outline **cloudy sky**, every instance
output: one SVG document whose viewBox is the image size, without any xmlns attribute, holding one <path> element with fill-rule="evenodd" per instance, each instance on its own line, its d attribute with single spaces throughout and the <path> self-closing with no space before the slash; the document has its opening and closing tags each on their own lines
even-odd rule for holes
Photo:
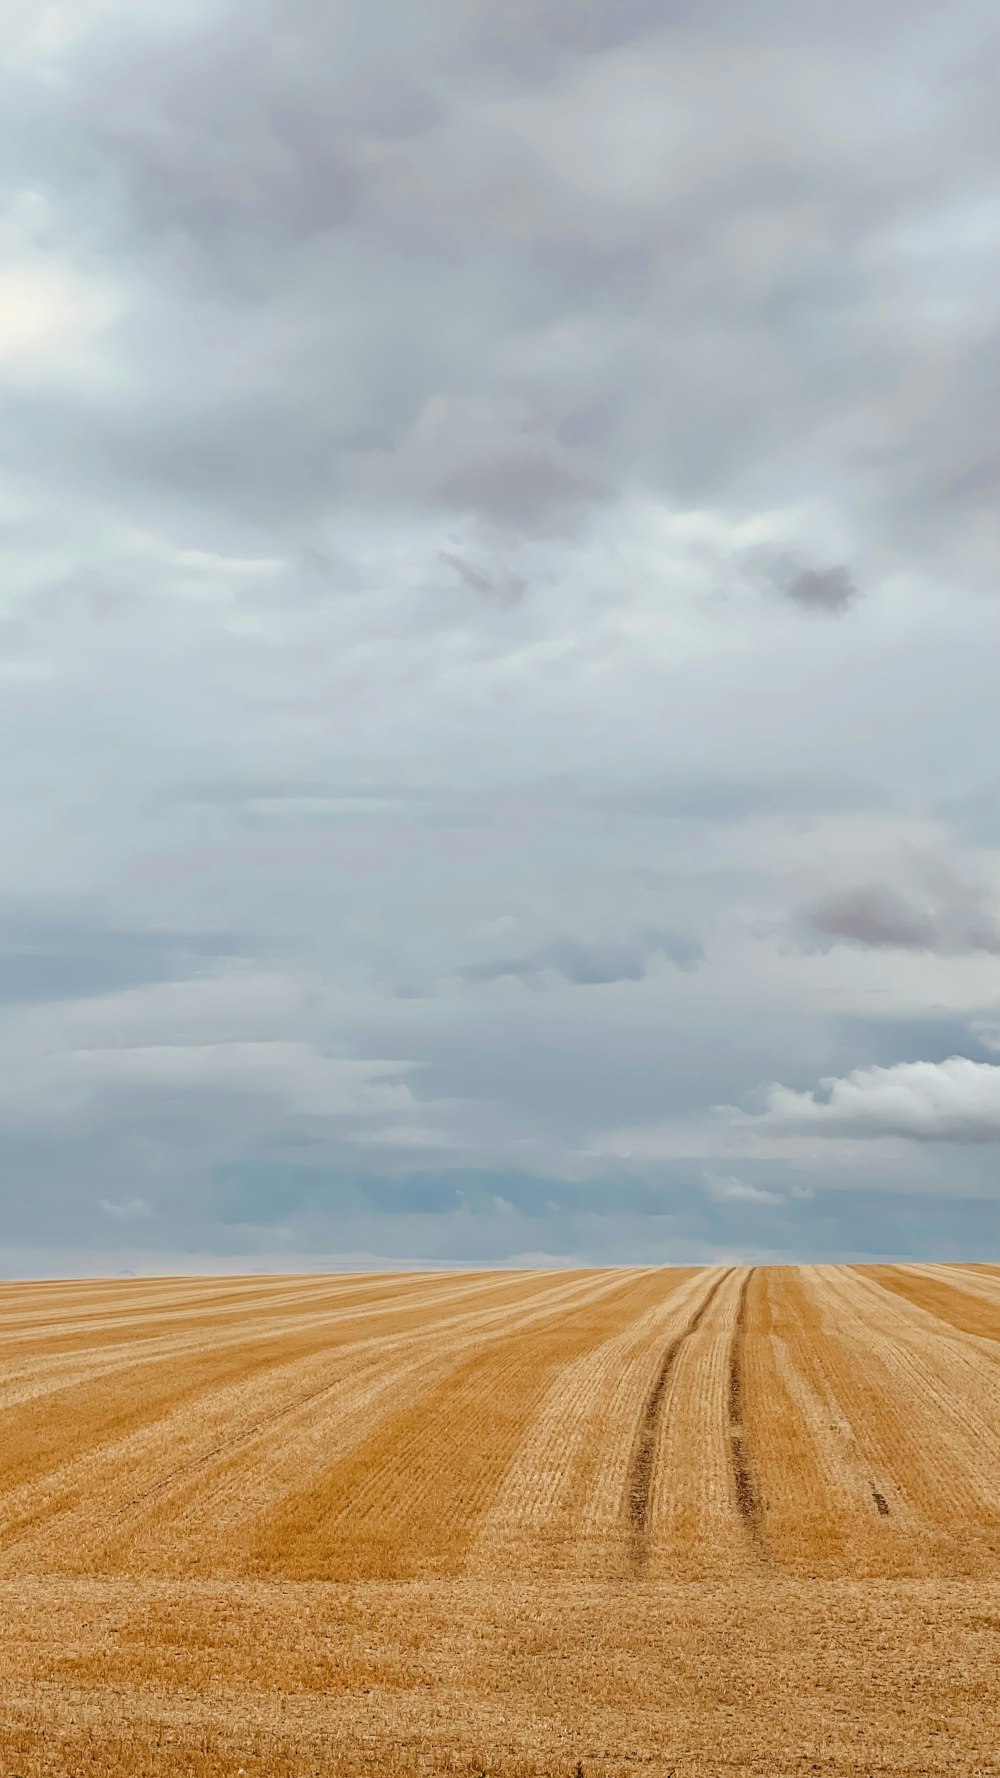
<svg viewBox="0 0 1000 1778">
<path fill-rule="evenodd" d="M 544 1263 L 880 1255 L 1000 1258 L 1000 125 L 995 4 L 852 0 L 825 14 L 782 0 L 700 7 L 683 0 L 364 0 L 14 1 L 2 16 L 0 254 L 0 677 L 0 1269 L 18 1271 L 384 1263 Z"/>
</svg>

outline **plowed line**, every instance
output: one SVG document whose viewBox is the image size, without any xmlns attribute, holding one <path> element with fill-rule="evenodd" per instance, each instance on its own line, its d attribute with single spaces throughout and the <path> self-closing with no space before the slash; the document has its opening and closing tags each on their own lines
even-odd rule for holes
<svg viewBox="0 0 1000 1778">
<path fill-rule="evenodd" d="M 983 1538 L 991 1561 L 1000 1507 L 995 1458 L 996 1430 L 1000 1422 L 1000 1377 L 992 1357 L 984 1363 L 985 1343 L 937 1325 L 923 1308 L 881 1288 L 873 1279 L 845 1268 L 826 1272 L 822 1286 L 829 1326 L 843 1353 L 842 1397 L 874 1472 L 873 1482 L 891 1505 L 893 1521 L 901 1500 L 912 1508 L 914 1537 L 898 1560 L 912 1562 L 917 1539 L 926 1551 L 948 1551 L 947 1561 L 968 1562 L 974 1541 Z"/>
<path fill-rule="evenodd" d="M 755 1269 L 751 1268 L 741 1286 L 737 1309 L 736 1325 L 730 1353 L 729 1372 L 730 1452 L 734 1493 L 738 1511 L 755 1541 L 760 1544 L 762 1540 L 762 1515 L 761 1504 L 748 1454 L 743 1415 L 745 1339 L 747 1294 Z"/>
<path fill-rule="evenodd" d="M 75 1567 L 101 1529 L 115 1523 L 117 1552 L 123 1550 L 121 1523 L 141 1519 L 145 1500 L 165 1501 L 181 1486 L 211 1477 L 211 1497 L 202 1489 L 206 1510 L 218 1516 L 216 1468 L 230 1453 L 243 1464 L 239 1493 L 247 1494 L 255 1478 L 256 1453 L 271 1421 L 272 1402 L 286 1433 L 279 1446 L 288 1445 L 290 1426 L 320 1409 L 328 1387 L 331 1410 L 361 1370 L 363 1389 L 369 1375 L 379 1399 L 419 1357 L 425 1363 L 447 1356 L 450 1340 L 494 1325 L 502 1327 L 512 1314 L 515 1325 L 532 1312 L 557 1313 L 560 1304 L 585 1288 L 586 1274 L 522 1274 L 531 1281 L 528 1293 L 520 1290 L 505 1304 L 496 1304 L 487 1290 L 487 1307 L 462 1307 L 457 1314 L 443 1314 L 447 1301 L 437 1304 L 436 1318 L 408 1330 L 355 1340 L 328 1355 L 321 1347 L 266 1371 L 184 1399 L 184 1374 L 178 1378 L 178 1395 L 167 1413 L 156 1412 L 121 1437 L 113 1435 L 93 1449 L 73 1450 L 58 1469 L 26 1480 L 3 1497 L 3 1564 L 24 1562 L 43 1537 L 51 1561 L 58 1519 L 58 1543 Z M 145 1487 L 120 1485 L 129 1476 Z M 160 1465 L 168 1450 L 176 1461 Z M 455 1291 L 453 1300 L 461 1301 L 465 1291 Z M 331 1325 L 331 1347 L 338 1331 Z"/>
<path fill-rule="evenodd" d="M 668 1383 L 678 1358 L 688 1340 L 696 1333 L 721 1286 L 731 1274 L 731 1267 L 715 1281 L 683 1330 L 667 1346 L 642 1410 L 627 1473 L 626 1502 L 632 1537 L 632 1566 L 639 1571 L 647 1564 L 654 1465 Z"/>
<path fill-rule="evenodd" d="M 975 1282 L 971 1279 L 963 1291 L 961 1279 L 953 1281 L 953 1274 L 936 1273 L 929 1268 L 921 1270 L 883 1267 L 857 1268 L 857 1271 L 884 1290 L 917 1306 L 945 1326 L 995 1343 L 1000 1342 L 1000 1305 L 992 1295 L 976 1290 Z"/>
<path fill-rule="evenodd" d="M 683 1310 L 677 1299 L 696 1294 L 689 1286 L 700 1283 L 694 1270 L 662 1275 L 653 1270 L 640 1275 L 637 1291 L 642 1293 L 634 1317 L 620 1316 L 617 1332 L 561 1369 L 549 1387 L 543 1402 L 499 1488 L 494 1505 L 479 1531 L 475 1560 L 495 1567 L 498 1547 L 504 1547 L 506 1560 L 517 1560 L 523 1573 L 525 1563 L 550 1563 L 558 1550 L 563 1557 L 574 1544 L 578 1555 L 594 1531 L 586 1520 L 585 1506 L 603 1448 L 616 1446 L 614 1401 L 624 1379 L 663 1328 L 666 1316 L 675 1324 Z M 617 1531 L 618 1511 L 625 1488 L 624 1471 L 612 1507 L 611 1526 Z"/>
</svg>

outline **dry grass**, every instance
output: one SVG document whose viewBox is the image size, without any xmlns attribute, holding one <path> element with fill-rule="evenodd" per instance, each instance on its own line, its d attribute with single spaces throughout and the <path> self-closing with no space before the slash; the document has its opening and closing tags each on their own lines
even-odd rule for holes
<svg viewBox="0 0 1000 1778">
<path fill-rule="evenodd" d="M 0 1774 L 154 1775 L 395 1773 L 598 1774 L 992 1773 L 1000 1608 L 1000 1274 L 983 1267 L 876 1267 L 124 1282 L 3 1286 L 0 1302 Z"/>
</svg>

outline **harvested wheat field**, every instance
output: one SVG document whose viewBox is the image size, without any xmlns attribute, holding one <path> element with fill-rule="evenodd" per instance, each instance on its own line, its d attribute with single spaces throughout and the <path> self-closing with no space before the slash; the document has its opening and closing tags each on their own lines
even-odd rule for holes
<svg viewBox="0 0 1000 1778">
<path fill-rule="evenodd" d="M 409 1773 L 588 1774 L 982 1773 L 999 1771 L 1000 1555 L 1000 1269 L 975 1266 L 655 1270 L 8 1284 L 0 1292 L 0 1772 L 104 1775 Z"/>
</svg>

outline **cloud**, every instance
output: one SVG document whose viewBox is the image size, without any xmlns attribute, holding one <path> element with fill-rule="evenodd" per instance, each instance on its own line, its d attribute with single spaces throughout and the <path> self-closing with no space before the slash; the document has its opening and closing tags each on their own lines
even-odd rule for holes
<svg viewBox="0 0 1000 1778">
<path fill-rule="evenodd" d="M 460 974 L 469 982 L 488 982 L 512 976 L 531 983 L 551 974 L 577 986 L 596 986 L 644 980 L 655 957 L 666 957 L 680 970 L 691 970 L 701 961 L 702 953 L 698 943 L 677 934 L 646 932 L 625 940 L 584 942 L 570 937 L 553 939 L 525 956 L 490 960 L 465 967 Z"/>
<path fill-rule="evenodd" d="M 71 270 L 51 264 L 26 264 L 0 266 L 0 362 L 27 363 L 37 358 L 42 364 L 51 363 L 51 355 L 78 347 L 109 324 L 115 311 L 107 295 L 73 274 Z"/>
<path fill-rule="evenodd" d="M 868 1139 L 900 1137 L 925 1142 L 988 1143 L 1000 1140 L 1000 1066 L 954 1056 L 940 1063 L 917 1062 L 854 1070 L 844 1078 L 828 1077 L 813 1092 L 798 1092 L 777 1084 L 769 1089 L 765 1112 L 752 1118 L 733 1113 L 733 1121 L 750 1130 L 763 1128 L 781 1132 Z"/>
<path fill-rule="evenodd" d="M 811 921 L 817 931 L 827 936 L 875 948 L 934 949 L 937 936 L 933 917 L 910 903 L 900 894 L 888 886 L 869 885 L 833 894 L 810 910 Z"/>
<path fill-rule="evenodd" d="M 838 614 L 848 609 L 861 595 L 846 566 L 835 566 L 824 569 L 800 569 L 792 575 L 784 589 L 786 597 L 806 611 L 819 614 Z"/>
<path fill-rule="evenodd" d="M 972 1021 L 970 1028 L 971 1033 L 984 1048 L 992 1052 L 1000 1053 L 1000 1017 L 995 1018 L 979 1019 Z"/>
<path fill-rule="evenodd" d="M 468 513 L 514 531 L 544 528 L 608 495 L 610 485 L 582 450 L 564 442 L 545 411 L 511 411 L 506 402 L 469 402 L 435 394 L 418 415 L 398 451 L 391 458 L 373 457 L 363 479 L 367 490 L 380 498 L 435 506 L 460 514 Z"/>
<path fill-rule="evenodd" d="M 702 1188 L 709 1197 L 717 1202 L 730 1202 L 745 1203 L 763 1206 L 775 1206 L 785 1203 L 784 1195 L 771 1189 L 759 1187 L 734 1175 L 705 1172 L 702 1177 Z"/>
<path fill-rule="evenodd" d="M 412 1118 L 416 1107 L 412 1091 L 400 1077 L 408 1071 L 407 1063 L 335 1058 L 323 1055 L 304 1042 L 231 1041 L 211 1044 L 183 1043 L 100 1049 L 75 1048 L 8 1062 L 0 1095 L 0 1124 L 16 1130 L 46 1120 L 57 1106 L 62 1120 L 88 1123 L 95 1116 L 155 1114 L 159 1105 L 179 1115 L 185 1107 L 204 1118 L 244 1118 L 244 1128 L 284 1119 L 329 1120 L 390 1119 L 400 1113 Z"/>
<path fill-rule="evenodd" d="M 117 927 L 104 921 L 97 911 L 62 898 L 31 907 L 17 899 L 0 906 L 0 1004 L 27 1004 L 87 998 L 128 986 L 168 980 L 195 963 L 207 970 L 214 964 L 239 952 L 242 941 L 228 934 Z"/>
<path fill-rule="evenodd" d="M 774 541 L 754 543 L 745 553 L 744 563 L 753 578 L 810 614 L 834 616 L 841 614 L 859 601 L 861 592 L 851 571 L 845 564 L 818 566 L 802 559 L 798 553 L 781 547 Z"/>
<path fill-rule="evenodd" d="M 103 1197 L 98 1200 L 98 1206 L 103 1214 L 117 1221 L 126 1222 L 146 1219 L 154 1215 L 151 1207 L 145 1198 L 135 1196 L 119 1201 L 110 1200 Z"/>
<path fill-rule="evenodd" d="M 454 570 L 466 587 L 503 605 L 515 604 L 524 594 L 526 584 L 523 578 L 502 573 L 489 572 L 477 567 L 456 551 L 441 549 L 439 558 Z"/>
<path fill-rule="evenodd" d="M 113 1128 L 160 1130 L 164 1121 L 187 1120 L 189 1140 L 217 1146 L 220 1134 L 240 1151 L 248 1142 L 282 1130 L 289 1138 L 312 1131 L 315 1140 L 335 1131 L 341 1144 L 372 1141 L 405 1148 L 439 1146 L 448 1139 L 435 1133 L 409 1081 L 412 1063 L 332 1053 L 317 1034 L 337 996 L 307 981 L 231 965 L 201 979 L 145 984 L 102 996 L 9 1009 L 0 1021 L 0 1130 L 13 1138 L 47 1129 L 57 1114 L 62 1132 L 83 1135 Z"/>
<path fill-rule="evenodd" d="M 11 1243 L 119 1254 L 140 1227 L 99 1207 L 146 1201 L 145 1254 L 299 1253 L 498 1260 L 513 1253 L 711 1255 L 740 1205 L 701 1188 L 701 1171 L 783 1194 L 767 1232 L 822 1252 L 901 1248 L 914 1227 L 886 1195 L 982 1203 L 998 1190 L 987 1150 L 871 1141 L 712 1112 L 766 1081 L 808 1083 L 960 1052 L 996 957 L 998 863 L 986 764 L 1000 757 L 998 524 L 995 107 L 988 12 L 841 6 L 820 43 L 787 0 L 765 0 L 752 21 L 653 4 L 361 4 L 83 0 L 4 22 L 0 297 L 0 807 L 0 1211 Z M 517 1208 L 502 1215 L 475 1198 L 473 1176 Z M 945 1212 L 912 1239 L 941 1242 Z"/>
<path fill-rule="evenodd" d="M 995 463 L 990 394 L 998 372 L 986 291 L 992 240 L 977 144 L 991 124 L 986 25 L 971 5 L 961 10 L 969 60 L 941 75 L 940 27 L 927 17 L 911 32 L 894 9 L 862 31 L 853 12 L 821 54 L 774 0 L 753 43 L 636 3 L 611 25 L 579 26 L 564 6 L 498 31 L 483 6 L 432 5 L 423 29 L 399 0 L 375 23 L 355 0 L 333 13 L 313 1 L 278 19 L 263 6 L 144 7 L 106 27 L 60 29 L 40 55 L 58 107 L 31 62 L 13 73 L 10 114 L 54 194 L 56 236 L 114 259 L 128 290 L 113 401 L 83 392 L 46 426 L 63 475 L 81 425 L 91 441 L 90 474 L 123 477 L 138 493 L 212 505 L 281 527 L 346 498 L 472 513 L 507 531 L 585 526 L 595 507 L 637 487 L 688 505 L 814 500 L 847 511 L 891 553 L 915 562 L 930 536 L 980 558 L 997 544 L 989 497 Z M 840 609 L 854 583 L 822 560 L 801 569 L 792 596 L 811 609 Z M 847 89 L 855 125 L 848 138 L 839 125 Z M 874 69 L 892 68 L 892 99 Z"/>
<path fill-rule="evenodd" d="M 875 949 L 898 949 L 952 955 L 983 953 L 1000 956 L 1000 921 L 994 911 L 994 898 L 985 887 L 962 882 L 949 872 L 938 871 L 934 880 L 915 891 L 904 892 L 884 884 L 870 884 L 831 893 L 812 908 L 809 917 L 814 928 L 824 936 Z"/>
</svg>

